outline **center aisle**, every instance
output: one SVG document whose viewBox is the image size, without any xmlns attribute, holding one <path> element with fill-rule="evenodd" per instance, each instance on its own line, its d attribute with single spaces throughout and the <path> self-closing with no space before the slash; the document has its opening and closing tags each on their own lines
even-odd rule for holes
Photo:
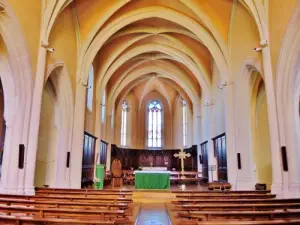
<svg viewBox="0 0 300 225">
<path fill-rule="evenodd" d="M 145 204 L 141 204 L 141 206 L 139 214 L 137 218 L 135 225 L 171 225 L 170 219 L 166 208 L 164 203 L 157 204 L 143 203 Z"/>
</svg>

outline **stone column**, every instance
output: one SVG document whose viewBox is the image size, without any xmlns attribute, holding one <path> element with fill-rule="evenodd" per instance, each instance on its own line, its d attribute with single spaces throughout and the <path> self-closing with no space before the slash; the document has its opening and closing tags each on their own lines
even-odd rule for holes
<svg viewBox="0 0 300 225">
<path fill-rule="evenodd" d="M 232 189 L 235 190 L 236 189 L 237 167 L 237 161 L 235 145 L 235 130 L 234 123 L 235 119 L 234 114 L 234 96 L 233 85 L 229 85 L 224 88 L 225 96 L 225 113 L 226 135 L 226 141 L 227 159 L 228 181 L 232 185 Z"/>
<path fill-rule="evenodd" d="M 282 162 L 280 158 L 280 152 L 279 133 L 277 113 L 275 97 L 274 81 L 272 73 L 271 58 L 270 52 L 270 48 L 268 46 L 263 48 L 263 54 L 262 52 L 263 59 L 263 63 L 265 82 L 266 95 L 267 101 L 269 126 L 270 134 L 270 142 L 272 158 L 272 177 L 273 183 L 271 188 L 272 192 L 280 196 L 283 192 L 283 177 Z"/>
<path fill-rule="evenodd" d="M 47 43 L 42 46 L 39 49 L 37 67 L 34 89 L 33 94 L 33 98 L 31 112 L 30 128 L 29 135 L 28 146 L 26 149 L 26 157 L 24 166 L 26 167 L 25 174 L 25 194 L 29 195 L 33 195 L 35 193 L 34 186 L 34 179 L 35 173 L 36 161 L 38 142 L 38 138 L 40 121 L 40 117 L 42 100 L 42 96 L 44 85 L 44 78 L 45 74 L 46 62 L 47 51 L 46 46 L 49 44 Z"/>
<path fill-rule="evenodd" d="M 102 107 L 103 107 L 101 101 L 97 100 L 96 107 L 96 114 L 95 131 L 95 135 L 97 138 L 96 143 L 95 156 L 96 158 L 98 154 L 98 158 L 94 159 L 96 160 L 95 163 L 99 163 L 100 161 L 100 156 L 101 138 L 101 125 Z"/>
<path fill-rule="evenodd" d="M 82 165 L 83 149 L 84 127 L 85 118 L 86 102 L 86 86 L 87 84 L 81 81 L 77 83 L 76 88 L 76 94 L 74 115 L 73 132 L 73 136 L 70 165 L 71 171 L 71 188 L 81 188 L 81 181 Z"/>
<path fill-rule="evenodd" d="M 206 113 L 206 117 L 209 122 L 208 123 L 208 137 L 207 141 L 208 141 L 207 145 L 208 157 L 208 165 L 214 167 L 214 171 L 208 171 L 209 178 L 209 182 L 217 181 L 218 180 L 217 163 L 217 159 L 215 156 L 214 151 L 214 147 L 212 139 L 215 135 L 214 124 L 215 124 L 214 115 L 214 106 L 213 99 L 211 99 L 210 102 L 211 105 L 207 107 Z"/>
<path fill-rule="evenodd" d="M 19 173 L 20 169 L 18 167 L 19 154 L 18 153 L 19 145 L 22 141 L 22 136 L 23 128 L 22 130 L 23 120 L 23 116 L 20 112 L 18 114 L 8 118 L 5 118 L 6 124 L 6 138 L 5 142 L 2 168 L 1 175 L 0 193 L 9 194 L 23 194 L 23 188 L 19 186 Z"/>
</svg>

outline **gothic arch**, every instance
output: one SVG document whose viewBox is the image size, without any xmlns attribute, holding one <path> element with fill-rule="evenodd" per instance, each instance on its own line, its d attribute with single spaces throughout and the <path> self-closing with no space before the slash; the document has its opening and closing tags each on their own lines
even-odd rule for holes
<svg viewBox="0 0 300 225">
<path fill-rule="evenodd" d="M 72 133 L 73 123 L 73 95 L 71 85 L 69 78 L 68 71 L 63 62 L 57 62 L 55 65 L 51 65 L 46 75 L 46 80 L 50 80 L 55 90 L 55 98 L 58 115 L 59 124 L 58 129 L 56 153 L 56 162 L 54 172 L 55 176 L 53 181 L 52 186 L 61 187 L 70 187 L 70 170 L 66 166 L 67 152 L 71 150 Z"/>
<path fill-rule="evenodd" d="M 15 14 L 9 3 L 5 0 L 0 0 L 0 6 L 4 9 L 0 18 L 0 34 L 3 40 L 6 49 L 1 56 L 0 74 L 5 94 L 5 119 L 7 128 L 6 133 L 6 139 L 4 151 L 0 192 L 5 193 L 15 193 L 24 194 L 24 170 L 18 170 L 17 161 L 18 154 L 13 153 L 18 151 L 19 145 L 20 144 L 27 146 L 28 141 L 31 101 L 32 101 L 33 77 L 31 66 L 26 44 L 25 37 Z M 27 162 L 25 158 L 25 165 Z"/>
<path fill-rule="evenodd" d="M 300 140 L 299 103 L 300 89 L 299 85 L 300 45 L 300 32 L 299 28 L 300 18 L 300 3 L 298 3 L 296 10 L 288 26 L 288 29 L 285 37 L 283 41 L 277 68 L 276 77 L 276 82 L 277 106 L 279 126 L 281 147 L 286 145 L 289 164 L 289 192 L 294 196 L 300 196 L 300 174 L 299 170 L 300 150 Z"/>
</svg>

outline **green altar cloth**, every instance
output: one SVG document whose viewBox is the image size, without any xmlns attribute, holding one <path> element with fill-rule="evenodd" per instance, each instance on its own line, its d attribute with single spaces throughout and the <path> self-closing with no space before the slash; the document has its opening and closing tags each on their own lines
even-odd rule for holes
<svg viewBox="0 0 300 225">
<path fill-rule="evenodd" d="M 96 167 L 95 176 L 97 180 L 94 184 L 94 189 L 103 189 L 104 179 L 104 169 L 105 165 L 99 164 L 97 164 Z"/>
<path fill-rule="evenodd" d="M 170 189 L 170 176 L 169 172 L 161 171 L 135 171 L 135 188 L 138 189 Z"/>
</svg>

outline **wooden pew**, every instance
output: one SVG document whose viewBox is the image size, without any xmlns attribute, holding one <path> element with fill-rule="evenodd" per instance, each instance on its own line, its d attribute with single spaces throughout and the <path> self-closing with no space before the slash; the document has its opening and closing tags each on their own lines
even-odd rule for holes
<svg viewBox="0 0 300 225">
<path fill-rule="evenodd" d="M 59 191 L 70 191 L 70 192 L 74 191 L 79 192 L 77 191 L 84 192 L 110 192 L 114 193 L 123 192 L 132 193 L 133 191 L 134 190 L 124 189 L 105 189 L 101 190 L 95 189 L 79 189 L 63 188 L 35 188 L 36 191 L 43 192 L 43 191 L 45 192 L 54 191 L 52 192 Z"/>
<path fill-rule="evenodd" d="M 82 202 L 97 203 L 106 202 L 113 202 L 128 203 L 132 203 L 132 199 L 128 198 L 114 198 L 96 197 L 92 197 L 86 196 L 88 197 L 74 196 L 58 196 L 54 197 L 50 196 L 33 196 L 13 195 L 6 195 L 0 194 L 0 198 L 8 198 L 21 199 L 34 200 L 53 201 L 59 201 Z"/>
<path fill-rule="evenodd" d="M 184 213 L 179 212 L 178 214 L 181 218 L 185 218 L 210 221 L 208 220 L 216 219 L 220 220 L 236 218 L 241 219 L 248 219 L 253 220 L 258 218 L 269 219 L 269 220 L 276 219 L 296 218 L 300 219 L 300 210 L 286 211 L 281 210 L 283 211 L 225 211 L 227 212 L 221 211 L 200 211 L 182 212 Z M 226 221 L 224 221 L 224 224 L 226 224 Z"/>
<path fill-rule="evenodd" d="M 175 211 L 252 211 L 259 211 L 274 210 L 278 209 L 281 210 L 296 209 L 300 209 L 300 203 L 277 203 L 273 204 L 267 203 L 261 203 L 257 204 L 216 204 L 218 205 L 212 204 L 200 204 L 182 205 L 178 206 L 173 209 Z"/>
<path fill-rule="evenodd" d="M 120 223 L 124 223 L 128 222 L 128 218 L 125 216 L 125 212 L 122 210 L 90 210 L 68 209 L 46 208 L 22 207 L 24 206 L 8 206 L 0 205 L 0 213 L 3 213 L 9 215 L 15 214 L 19 215 L 21 214 L 30 215 L 41 218 L 66 218 L 64 219 L 72 218 L 88 220 L 97 220 L 104 221 L 102 220 L 112 219 Z"/>
<path fill-rule="evenodd" d="M 218 190 L 216 191 L 225 190 L 225 191 L 228 190 L 228 192 L 231 188 L 233 186 L 229 183 L 225 183 L 213 182 L 215 183 L 209 183 L 208 185 L 208 189 L 211 191 L 213 191 Z"/>
<path fill-rule="evenodd" d="M 182 191 L 183 190 L 179 191 L 171 191 L 171 193 L 176 194 L 199 194 L 197 193 L 204 194 L 216 193 L 233 194 L 268 194 L 272 192 L 269 190 L 258 190 L 249 191 L 241 190 L 237 190 L 231 191 L 233 190 L 227 191 L 222 190 L 220 191 L 204 191 L 186 190 Z"/>
<path fill-rule="evenodd" d="M 13 225 L 26 223 L 26 225 L 38 225 L 51 223 L 59 225 L 61 224 L 68 225 L 72 224 L 73 225 L 88 225 L 86 224 L 93 225 L 111 225 L 115 224 L 115 221 L 104 221 L 96 220 L 98 221 L 84 220 L 65 219 L 49 218 L 39 218 L 27 216 L 21 216 L 23 217 L 17 216 L 10 216 L 0 215 L 0 224 L 4 224 L 8 225 L 12 224 Z"/>
<path fill-rule="evenodd" d="M 196 203 L 203 204 L 207 203 L 212 204 L 224 204 L 231 203 L 242 204 L 257 203 L 255 204 L 262 203 L 268 203 L 272 204 L 279 203 L 300 203 L 300 198 L 290 199 L 263 199 L 260 198 L 256 199 L 178 199 L 171 202 L 174 204 L 198 204 Z"/>
<path fill-rule="evenodd" d="M 81 196 L 85 197 L 90 196 L 88 197 L 107 196 L 116 196 L 124 198 L 127 197 L 132 197 L 132 193 L 126 192 L 125 193 L 119 192 L 114 193 L 110 192 L 78 192 L 72 191 L 74 192 L 64 191 L 59 191 L 51 192 L 53 191 L 48 192 L 42 191 L 43 192 L 37 191 L 36 194 L 38 196 L 62 196 L 60 195 L 67 196 Z"/>
<path fill-rule="evenodd" d="M 214 198 L 221 199 L 241 199 L 239 198 L 248 199 L 256 199 L 258 198 L 263 199 L 267 199 L 274 198 L 277 196 L 273 194 L 245 194 L 227 193 L 229 194 L 221 193 L 213 193 L 203 194 L 197 193 L 195 194 L 178 194 L 177 193 L 176 198 L 198 199 L 210 199 Z"/>
<path fill-rule="evenodd" d="M 19 205 L 28 206 L 54 208 L 67 208 L 88 209 L 108 209 L 106 210 L 115 209 L 126 210 L 130 208 L 128 204 L 124 203 L 92 203 L 94 204 L 83 202 L 71 202 L 51 201 L 38 201 L 34 200 L 18 199 L 0 198 L 0 205 L 4 205 L 17 206 Z"/>
<path fill-rule="evenodd" d="M 288 219 L 286 220 L 273 220 L 247 221 L 225 220 L 227 221 L 203 221 L 199 222 L 191 220 L 182 220 L 176 225 L 225 225 L 223 224 L 230 225 L 280 225 L 299 225 L 300 223 L 300 219 Z"/>
</svg>

